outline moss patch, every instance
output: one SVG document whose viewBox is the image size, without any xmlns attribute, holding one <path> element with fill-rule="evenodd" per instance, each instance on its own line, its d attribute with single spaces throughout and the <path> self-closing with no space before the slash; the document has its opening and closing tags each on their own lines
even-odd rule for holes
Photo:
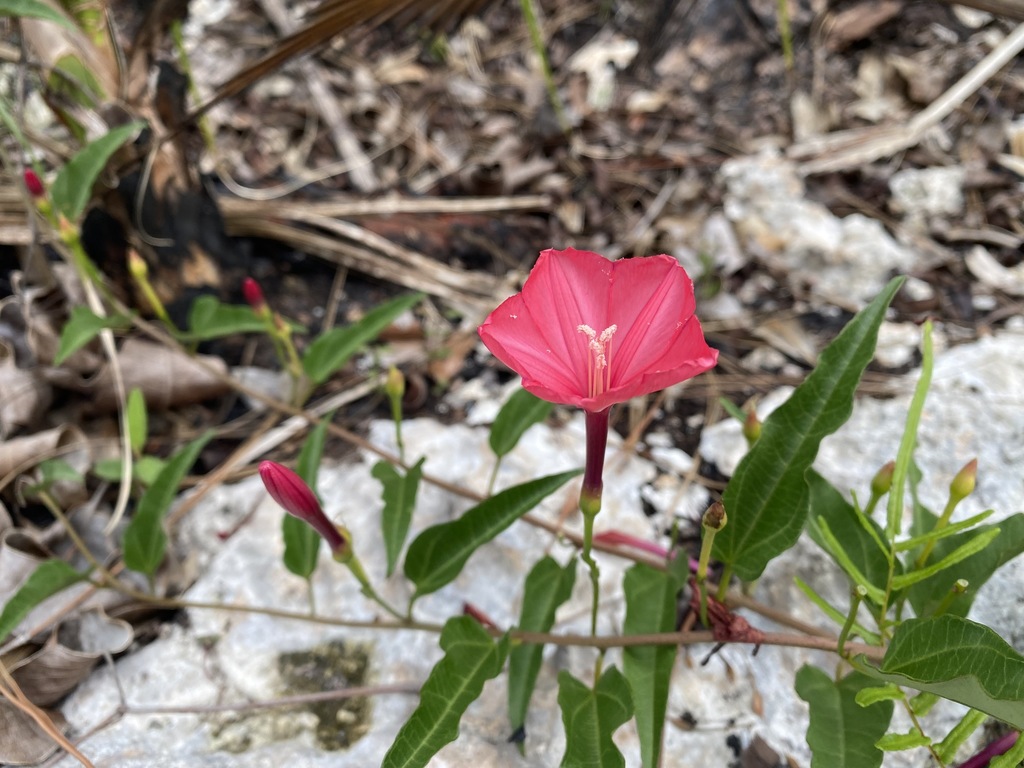
<svg viewBox="0 0 1024 768">
<path fill-rule="evenodd" d="M 285 653 L 278 656 L 278 671 L 284 684 L 283 695 L 292 695 L 329 691 L 366 685 L 370 654 L 366 646 L 333 641 L 302 651 Z M 364 735 L 371 724 L 371 702 L 365 696 L 309 703 L 303 709 L 317 717 L 315 732 L 318 744 L 325 750 L 338 750 L 348 747 Z"/>
</svg>

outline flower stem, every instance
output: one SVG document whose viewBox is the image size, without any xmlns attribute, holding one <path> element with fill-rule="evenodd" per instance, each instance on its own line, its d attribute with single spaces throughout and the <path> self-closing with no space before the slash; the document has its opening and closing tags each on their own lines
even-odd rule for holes
<svg viewBox="0 0 1024 768">
<path fill-rule="evenodd" d="M 373 587 L 359 559 L 353 553 L 344 563 L 360 584 L 364 595 L 375 602 L 387 612 L 400 621 L 406 621 L 407 617 L 402 614 L 394 608 L 379 595 Z"/>
<path fill-rule="evenodd" d="M 584 528 L 581 558 L 588 567 L 592 586 L 591 625 L 591 634 L 596 636 L 599 601 L 599 579 L 600 573 L 598 565 L 592 554 L 593 528 L 596 515 L 583 512 Z"/>
<path fill-rule="evenodd" d="M 855 622 L 858 609 L 867 592 L 865 587 L 858 585 L 851 593 L 851 603 L 846 620 L 841 630 L 837 643 L 837 653 L 841 656 L 845 656 L 845 646 L 851 630 Z"/>
</svg>

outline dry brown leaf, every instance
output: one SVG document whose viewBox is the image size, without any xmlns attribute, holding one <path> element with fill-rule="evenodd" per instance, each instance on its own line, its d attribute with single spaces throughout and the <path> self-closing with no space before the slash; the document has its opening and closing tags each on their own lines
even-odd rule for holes
<svg viewBox="0 0 1024 768">
<path fill-rule="evenodd" d="M 895 17 L 903 8 L 903 3 L 898 0 L 865 0 L 832 15 L 827 22 L 826 47 L 831 51 L 838 51 L 853 43 L 868 37 L 879 27 Z"/>
<path fill-rule="evenodd" d="M 0 443 L 0 478 L 6 477 L 13 472 L 28 469 L 43 460 L 59 455 L 67 461 L 71 452 L 80 454 L 71 458 L 71 464 L 76 466 L 89 462 L 89 445 L 84 433 L 75 426 L 62 426 Z"/>
<path fill-rule="evenodd" d="M 88 676 L 98 660 L 108 653 L 115 654 L 125 651 L 134 639 L 134 631 L 127 622 L 109 617 L 100 609 L 93 609 L 61 624 L 42 646 L 31 644 L 13 649 L 4 655 L 0 662 L 4 663 L 28 699 L 38 706 L 52 706 L 73 690 Z"/>
<path fill-rule="evenodd" d="M 35 765 L 46 759 L 57 751 L 58 745 L 26 714 L 12 705 L 5 699 L 0 699 L 0 764 L 15 766 L 20 765 Z M 57 728 L 65 730 L 67 723 L 59 711 L 45 712 Z"/>
<path fill-rule="evenodd" d="M 125 391 L 139 388 L 143 393 L 148 407 L 152 410 L 160 410 L 201 401 L 224 394 L 229 388 L 224 378 L 218 377 L 217 372 L 226 378 L 228 368 L 222 359 L 205 355 L 190 357 L 173 349 L 137 339 L 128 339 L 119 350 L 118 359 L 123 374 Z M 61 369 L 51 369 L 47 374 L 51 381 L 91 396 L 94 410 L 104 412 L 118 407 L 110 364 L 105 364 L 94 378 L 85 380 L 72 372 Z"/>
<path fill-rule="evenodd" d="M 816 344 L 797 319 L 793 318 L 778 318 L 768 320 L 759 324 L 753 331 L 754 335 L 769 343 L 772 347 L 792 358 L 814 366 L 817 360 L 818 352 Z"/>
<path fill-rule="evenodd" d="M 41 380 L 35 371 L 17 367 L 13 350 L 7 345 L 0 342 L 0 392 L 4 393 L 0 401 L 0 438 L 3 438 L 20 427 L 27 427 L 33 424 L 41 413 L 48 407 L 52 399 L 51 389 L 47 383 Z"/>
<path fill-rule="evenodd" d="M 429 373 L 438 383 L 447 384 L 462 370 L 467 355 L 471 353 L 478 340 L 477 334 L 473 332 L 456 332 L 449 337 L 442 352 L 432 359 L 428 366 Z"/>
</svg>

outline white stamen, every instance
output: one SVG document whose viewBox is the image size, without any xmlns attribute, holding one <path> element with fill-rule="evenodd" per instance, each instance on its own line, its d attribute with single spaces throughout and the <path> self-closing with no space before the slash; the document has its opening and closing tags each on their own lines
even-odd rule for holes
<svg viewBox="0 0 1024 768">
<path fill-rule="evenodd" d="M 609 347 L 612 336 L 617 330 L 617 325 L 613 324 L 602 331 L 599 336 L 591 326 L 584 324 L 579 324 L 576 329 L 589 339 L 587 346 L 591 354 L 588 363 L 588 377 L 591 396 L 595 396 L 605 391 L 610 385 L 609 357 L 610 353 Z"/>
</svg>

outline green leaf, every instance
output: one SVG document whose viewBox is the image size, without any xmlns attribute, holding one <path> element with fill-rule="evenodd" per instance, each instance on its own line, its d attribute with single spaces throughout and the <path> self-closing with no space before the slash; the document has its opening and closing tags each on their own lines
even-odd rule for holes
<svg viewBox="0 0 1024 768">
<path fill-rule="evenodd" d="M 828 525 L 824 518 L 819 518 L 815 521 L 819 536 L 823 540 L 825 550 L 846 573 L 856 586 L 864 587 L 866 596 L 877 605 L 882 606 L 886 599 L 886 593 L 884 589 L 870 583 L 856 566 Z"/>
<path fill-rule="evenodd" d="M 566 736 L 566 752 L 561 765 L 565 768 L 618 768 L 624 765 L 624 759 L 612 739 L 614 731 L 628 720 L 633 712 L 629 685 L 624 676 L 614 667 L 608 667 L 593 690 L 576 679 L 566 670 L 560 671 L 558 702 L 561 709 Z"/>
<path fill-rule="evenodd" d="M 988 528 L 982 532 L 972 531 L 970 538 L 943 558 L 924 567 L 904 574 L 893 579 L 892 585 L 894 590 L 901 590 L 920 582 L 940 572 L 947 570 L 958 563 L 984 550 L 1000 533 L 1000 528 Z"/>
<path fill-rule="evenodd" d="M 408 533 L 422 473 L 423 457 L 403 475 L 388 462 L 380 461 L 373 468 L 371 474 L 383 484 L 382 496 L 384 503 L 381 520 L 382 532 L 386 550 L 387 564 L 386 576 L 392 575 Z"/>
<path fill-rule="evenodd" d="M 283 562 L 289 572 L 308 580 L 316 570 L 322 540 L 316 530 L 303 521 L 286 513 L 282 518 L 282 534 L 285 547 L 283 555 Z M 321 419 L 311 431 L 303 445 L 296 462 L 296 472 L 316 494 L 318 473 L 326 441 L 327 427 L 336 412 L 332 411 Z"/>
<path fill-rule="evenodd" d="M 862 707 L 870 706 L 872 704 L 879 701 L 896 700 L 902 700 L 906 698 L 906 695 L 900 687 L 891 684 L 887 684 L 883 686 L 872 686 L 861 688 L 857 693 L 855 699 L 857 704 Z"/>
<path fill-rule="evenodd" d="M 854 318 L 822 353 L 817 367 L 785 403 L 770 415 L 763 424 L 760 438 L 740 463 L 724 494 L 723 501 L 729 515 L 729 524 L 714 537 L 714 557 L 732 567 L 741 580 L 751 581 L 759 577 L 769 561 L 795 543 L 806 521 L 810 494 L 805 474 L 816 457 L 821 440 L 836 430 L 850 417 L 857 384 L 875 349 L 878 330 L 888 306 L 904 279 L 892 279 L 881 294 Z"/>
<path fill-rule="evenodd" d="M 0 640 L 5 639 L 18 625 L 32 609 L 46 599 L 73 584 L 86 579 L 85 575 L 78 572 L 63 560 L 51 559 L 39 563 L 33 572 L 4 605 L 0 617 Z"/>
<path fill-rule="evenodd" d="M 895 546 L 895 552 L 900 553 L 910 550 L 919 550 L 930 541 L 938 541 L 976 526 L 992 515 L 995 511 L 990 509 L 966 519 L 948 524 L 944 527 L 937 530 L 933 529 L 923 534 L 913 536 L 907 539 L 900 540 Z"/>
<path fill-rule="evenodd" d="M 500 458 L 509 453 L 515 446 L 529 427 L 546 420 L 554 405 L 537 397 L 523 388 L 513 394 L 502 407 L 494 421 L 489 436 L 489 443 L 493 452 Z"/>
<path fill-rule="evenodd" d="M 122 315 L 113 315 L 105 317 L 100 317 L 95 314 L 86 306 L 74 306 L 69 318 L 62 330 L 57 352 L 54 358 L 54 365 L 60 365 L 72 354 L 93 340 L 105 328 L 123 330 L 131 326 L 130 319 Z"/>
<path fill-rule="evenodd" d="M 552 557 L 546 556 L 535 564 L 526 578 L 521 613 L 517 629 L 530 632 L 548 632 L 553 625 L 557 609 L 570 598 L 575 581 L 576 561 L 572 559 L 563 569 Z M 523 726 L 542 661 L 543 645 L 518 643 L 513 645 L 509 655 L 508 688 L 508 706 L 510 723 L 514 733 Z"/>
<path fill-rule="evenodd" d="M 126 142 L 131 139 L 146 125 L 142 122 L 136 121 L 111 129 L 108 133 L 92 142 L 79 151 L 59 172 L 50 190 L 51 198 L 55 212 L 63 214 L 68 220 L 74 223 L 79 221 L 90 199 L 94 183 L 104 169 L 111 156 Z"/>
<path fill-rule="evenodd" d="M 880 738 L 874 745 L 879 749 L 887 752 L 896 751 L 902 751 L 927 746 L 931 744 L 931 739 L 922 733 L 914 730 L 905 733 L 889 733 Z"/>
<path fill-rule="evenodd" d="M 961 561 L 954 568 L 940 572 L 910 587 L 906 595 L 917 617 L 925 617 L 934 613 L 952 589 L 956 580 L 962 578 L 970 584 L 967 591 L 954 597 L 945 609 L 948 615 L 966 616 L 978 591 L 1000 567 L 1024 552 L 1024 513 L 1016 513 L 994 525 L 982 526 L 971 532 L 962 533 L 937 542 L 929 559 L 940 561 L 964 544 L 974 534 L 998 527 L 1001 532 L 989 545 L 979 552 Z M 933 514 L 931 527 L 937 518 Z"/>
<path fill-rule="evenodd" d="M 908 409 L 906 422 L 895 462 L 887 505 L 885 530 L 887 541 L 895 541 L 901 533 L 906 484 L 910 480 L 915 506 L 918 502 L 916 487 L 920 474 L 913 457 L 917 439 L 917 434 L 934 369 L 934 355 L 930 321 L 925 321 L 922 331 L 922 361 L 917 384 Z"/>
<path fill-rule="evenodd" d="M 318 533 L 310 525 L 291 515 L 284 514 L 281 523 L 284 548 L 282 560 L 288 571 L 304 579 L 309 579 L 315 571 L 318 563 L 321 539 Z"/>
<path fill-rule="evenodd" d="M 874 678 L 934 694 L 979 710 L 1019 728 L 1024 728 L 1024 658 L 988 627 L 956 616 L 944 615 L 936 618 L 907 620 L 897 627 L 880 666 L 875 668 L 864 656 L 856 657 L 857 667 Z"/>
<path fill-rule="evenodd" d="M 133 476 L 141 485 L 146 486 L 152 485 L 166 465 L 166 461 L 155 456 L 142 456 L 133 463 Z M 121 461 L 117 457 L 98 461 L 92 466 L 92 472 L 96 477 L 111 482 L 120 482 L 121 476 Z"/>
<path fill-rule="evenodd" d="M 973 709 L 969 710 L 940 743 L 935 746 L 934 750 L 944 764 L 948 764 L 952 762 L 957 751 L 976 730 L 984 724 L 988 717 L 985 713 Z"/>
<path fill-rule="evenodd" d="M 1020 738 L 1021 734 L 1018 732 L 1018 738 L 1007 752 L 997 757 L 994 757 L 989 764 L 988 768 L 1018 768 L 1022 761 L 1024 763 L 1024 738 Z"/>
<path fill-rule="evenodd" d="M 0 17 L 29 18 L 36 18 L 53 22 L 70 29 L 75 29 L 74 24 L 65 15 L 37 0 L 0 0 Z"/>
<path fill-rule="evenodd" d="M 884 590 L 889 574 L 888 558 L 879 545 L 883 530 L 874 521 L 860 513 L 824 478 L 812 469 L 806 475 L 810 491 L 810 512 L 807 528 L 808 535 L 825 551 L 831 554 L 822 532 L 822 527 L 818 518 L 823 518 L 829 529 L 842 546 L 852 564 L 863 576 L 867 583 Z M 901 570 L 897 562 L 896 573 L 900 574 Z"/>
<path fill-rule="evenodd" d="M 423 295 L 418 293 L 400 297 L 380 305 L 369 312 L 359 321 L 346 327 L 329 330 L 316 339 L 310 346 L 303 358 L 303 368 L 314 384 L 321 384 L 337 371 L 363 346 L 374 339 L 404 312 L 411 308 L 422 299 Z"/>
<path fill-rule="evenodd" d="M 857 702 L 857 694 L 861 689 L 874 686 L 874 681 L 866 675 L 856 672 L 849 674 L 837 683 L 820 669 L 805 664 L 797 673 L 795 684 L 797 694 L 809 704 L 810 720 L 806 738 L 812 752 L 811 768 L 879 768 L 884 754 L 874 745 L 885 733 L 890 723 L 894 707 L 892 701 L 879 701 L 862 708 Z"/>
<path fill-rule="evenodd" d="M 222 303 L 212 295 L 203 295 L 196 298 L 191 305 L 188 318 L 188 332 L 184 337 L 191 341 L 204 341 L 242 333 L 266 332 L 266 322 L 255 314 L 251 307 L 243 305 L 231 305 Z"/>
<path fill-rule="evenodd" d="M 130 446 L 134 454 L 140 454 L 146 442 L 148 434 L 148 419 L 144 395 L 140 389 L 134 387 L 129 394 L 127 401 L 127 416 Z"/>
<path fill-rule="evenodd" d="M 213 434 L 209 431 L 178 451 L 167 463 L 154 482 L 147 489 L 139 501 L 133 517 L 124 534 L 123 547 L 125 564 L 131 569 L 152 576 L 162 561 L 166 547 L 167 538 L 163 528 L 163 519 L 174 500 L 181 482 Z"/>
<path fill-rule="evenodd" d="M 623 649 L 623 672 L 631 687 L 643 768 L 656 768 L 659 764 L 659 756 L 671 677 L 676 653 L 676 645 L 657 645 L 653 646 L 629 646 Z M 627 571 L 623 581 L 626 603 L 626 612 L 623 634 L 630 635 L 671 632 L 676 628 L 677 614 L 677 595 L 683 583 L 673 574 L 638 563 Z"/>
<path fill-rule="evenodd" d="M 432 757 L 444 746 L 457 738 L 459 721 L 468 706 L 479 697 L 485 682 L 499 674 L 504 664 L 508 649 L 507 637 L 496 643 L 478 622 L 468 617 L 453 617 L 447 621 L 441 634 L 440 645 L 445 655 L 435 666 L 421 689 L 419 704 L 397 735 L 391 747 L 383 759 L 382 768 L 416 768 L 427 766 Z"/>
<path fill-rule="evenodd" d="M 410 545 L 406 554 L 404 569 L 405 575 L 416 587 L 414 598 L 434 592 L 454 580 L 459 574 L 471 555 L 481 546 L 491 540 L 537 504 L 572 478 L 580 474 L 582 470 L 573 470 L 541 478 L 509 488 L 487 499 L 464 513 L 458 520 L 433 526 L 423 531 Z"/>
</svg>

